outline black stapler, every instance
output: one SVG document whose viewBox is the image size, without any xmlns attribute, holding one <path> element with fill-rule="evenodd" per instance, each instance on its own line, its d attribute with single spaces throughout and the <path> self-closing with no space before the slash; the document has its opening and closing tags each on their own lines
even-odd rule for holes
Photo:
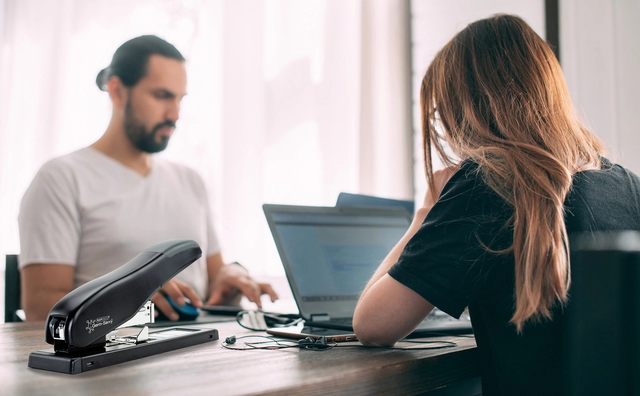
<svg viewBox="0 0 640 396">
<path fill-rule="evenodd" d="M 154 307 L 150 299 L 162 286 L 182 270 L 201 257 L 202 251 L 196 242 L 191 240 L 173 240 L 154 245 L 117 269 L 75 289 L 58 301 L 50 311 L 45 328 L 45 341 L 54 346 L 53 350 L 41 350 L 30 354 L 28 364 L 31 368 L 74 374 L 209 341 L 218 340 L 218 330 L 212 329 L 173 327 L 152 333 L 145 326 L 133 336 L 118 336 L 118 330 L 126 327 L 143 325 L 154 321 Z"/>
</svg>

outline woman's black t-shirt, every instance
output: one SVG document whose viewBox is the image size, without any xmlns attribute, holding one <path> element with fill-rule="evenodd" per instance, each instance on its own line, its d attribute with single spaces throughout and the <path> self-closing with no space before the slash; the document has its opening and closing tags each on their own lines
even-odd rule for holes
<svg viewBox="0 0 640 396">
<path fill-rule="evenodd" d="M 514 311 L 514 258 L 512 253 L 503 254 L 493 253 L 511 247 L 513 239 L 512 216 L 514 209 L 486 185 L 475 163 L 467 160 L 446 184 L 438 201 L 430 211 L 420 229 L 406 246 L 398 261 L 388 272 L 392 277 L 413 290 L 444 312 L 457 318 L 468 306 L 481 359 L 481 371 L 484 395 L 549 394 L 562 392 L 563 369 L 562 356 L 563 341 L 562 310 L 558 306 L 553 312 L 553 320 L 536 323 L 526 323 L 522 333 L 518 334 L 514 325 L 509 323 Z M 602 170 L 581 172 L 574 176 L 570 192 L 565 203 L 565 219 L 568 233 L 591 231 L 640 230 L 640 179 L 633 173 L 604 159 Z"/>
</svg>

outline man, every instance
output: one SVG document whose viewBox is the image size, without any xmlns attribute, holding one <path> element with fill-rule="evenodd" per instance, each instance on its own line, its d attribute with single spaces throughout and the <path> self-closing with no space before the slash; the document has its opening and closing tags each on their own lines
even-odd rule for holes
<svg viewBox="0 0 640 396">
<path fill-rule="evenodd" d="M 157 308 L 173 321 L 179 318 L 164 296 L 168 296 L 182 306 L 187 298 L 197 307 L 228 302 L 240 292 L 260 307 L 260 296 L 267 293 L 273 302 L 277 297 L 270 285 L 255 282 L 243 267 L 235 263 L 224 265 L 213 226 L 204 184 L 197 173 L 189 168 L 152 156 L 166 148 L 179 117 L 180 103 L 186 92 L 186 78 L 185 59 L 174 46 L 155 36 L 141 36 L 128 41 L 116 50 L 110 65 L 99 73 L 96 82 L 101 89 L 108 92 L 113 105 L 112 118 L 103 136 L 91 146 L 49 161 L 39 171 L 23 198 L 19 218 L 21 248 L 22 304 L 27 320 L 44 320 L 54 303 L 74 288 L 119 267 L 153 244 L 170 239 L 192 239 L 200 243 L 204 256 L 168 282 L 152 299 Z"/>
</svg>

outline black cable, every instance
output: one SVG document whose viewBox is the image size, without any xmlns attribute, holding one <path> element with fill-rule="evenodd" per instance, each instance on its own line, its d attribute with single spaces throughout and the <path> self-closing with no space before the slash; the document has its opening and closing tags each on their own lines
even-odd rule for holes
<svg viewBox="0 0 640 396">
<path fill-rule="evenodd" d="M 463 333 L 457 334 L 454 332 L 431 332 L 431 330 L 428 334 L 429 337 L 449 337 L 470 338 L 475 338 L 474 334 L 472 333 Z M 402 341 L 406 341 L 408 339 L 406 339 Z"/>
<path fill-rule="evenodd" d="M 340 344 L 336 346 L 339 348 L 353 348 L 376 349 L 399 350 L 427 350 L 449 348 L 456 347 L 459 345 L 455 342 L 451 341 L 414 341 L 402 340 L 401 342 L 420 344 L 433 344 L 433 346 L 417 347 L 378 346 L 360 345 L 350 345 Z"/>
<path fill-rule="evenodd" d="M 234 337 L 236 336 L 227 337 L 220 345 L 224 348 L 234 350 L 253 350 L 260 349 L 273 350 L 278 349 L 299 347 L 298 344 L 292 341 L 280 340 L 267 336 L 253 336 L 249 335 L 247 336 Z M 244 342 L 245 347 L 235 347 L 229 345 L 235 345 L 239 339 L 256 338 L 263 339 L 263 341 L 249 342 Z M 276 344 L 274 345 L 268 345 L 262 346 L 259 344 Z"/>
<path fill-rule="evenodd" d="M 328 342 L 324 336 L 314 340 L 308 337 L 297 342 L 288 340 L 277 339 L 269 336 L 248 335 L 239 337 L 231 336 L 226 338 L 221 344 L 222 348 L 234 350 L 254 350 L 258 349 L 269 350 L 273 350 L 289 348 L 297 348 L 318 351 L 322 351 L 337 348 L 351 348 L 374 349 L 399 350 L 424 350 L 450 348 L 459 346 L 456 342 L 443 340 L 437 341 L 402 340 L 403 343 L 424 344 L 430 346 L 420 347 L 396 347 L 359 345 L 341 344 L 334 342 Z M 248 342 L 244 342 L 245 347 L 237 347 L 229 345 L 235 345 L 238 340 L 247 338 L 262 339 L 262 341 Z"/>
<path fill-rule="evenodd" d="M 237 323 L 243 328 L 254 331 L 262 331 L 267 330 L 268 327 L 286 327 L 295 325 L 302 322 L 302 318 L 296 314 L 283 314 L 271 312 L 266 312 L 258 310 L 244 310 L 237 313 L 236 318 Z M 244 323 L 242 322 L 246 314 L 251 319 L 253 315 L 257 321 L 260 321 L 259 316 L 261 315 L 262 323 L 253 323 L 260 325 L 264 322 L 264 326 L 257 326 Z"/>
<path fill-rule="evenodd" d="M 337 342 L 331 342 L 327 340 L 325 336 L 321 336 L 320 338 L 314 339 L 307 337 L 298 341 L 299 347 L 303 349 L 320 350 L 326 350 L 331 349 L 337 346 Z"/>
</svg>

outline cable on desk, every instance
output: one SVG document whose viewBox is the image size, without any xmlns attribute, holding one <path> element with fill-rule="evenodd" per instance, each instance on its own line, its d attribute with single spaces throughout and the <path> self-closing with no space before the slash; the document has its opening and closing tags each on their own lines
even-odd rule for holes
<svg viewBox="0 0 640 396">
<path fill-rule="evenodd" d="M 429 345 L 430 346 L 416 347 L 399 347 L 395 346 L 391 347 L 385 346 L 352 345 L 348 345 L 342 344 L 336 346 L 339 348 L 358 348 L 379 349 L 402 350 L 424 350 L 439 349 L 456 347 L 459 345 L 453 341 L 438 340 L 440 341 L 424 341 L 406 340 L 402 340 L 398 342 Z"/>
<path fill-rule="evenodd" d="M 424 350 L 450 348 L 459 346 L 456 342 L 443 340 L 435 341 L 402 340 L 401 342 L 426 345 L 421 347 L 396 347 L 357 345 L 342 344 L 335 342 L 328 342 L 324 336 L 317 339 L 313 339 L 309 337 L 299 340 L 298 342 L 287 340 L 278 339 L 273 337 L 248 335 L 239 337 L 233 336 L 227 337 L 221 344 L 222 348 L 234 350 L 273 350 L 289 348 L 297 348 L 318 351 L 329 350 L 335 348 L 350 348 L 373 349 L 400 350 Z M 235 345 L 239 339 L 250 339 L 248 338 L 259 339 L 259 341 L 243 342 L 244 346 Z"/>
<path fill-rule="evenodd" d="M 299 348 L 319 350 L 324 350 L 333 348 L 335 345 L 328 344 L 324 342 L 324 347 L 316 340 L 312 340 L 313 342 L 305 344 L 311 338 L 306 338 L 297 342 L 286 340 L 281 340 L 267 336 L 242 336 L 240 337 L 232 336 L 226 338 L 221 344 L 223 348 L 230 349 L 237 351 L 247 351 L 259 349 L 264 349 L 271 350 L 289 348 Z M 251 342 L 243 341 L 244 347 L 236 344 L 238 340 L 247 339 L 247 338 L 260 339 L 260 341 L 253 341 Z"/>
<path fill-rule="evenodd" d="M 303 320 L 298 314 L 283 314 L 270 312 L 266 312 L 258 310 L 242 310 L 236 316 L 236 321 L 243 328 L 254 331 L 263 331 L 270 327 L 286 327 L 295 325 L 299 323 Z"/>
<path fill-rule="evenodd" d="M 431 331 L 427 334 L 431 337 L 448 337 L 469 338 L 475 338 L 475 335 L 472 333 L 459 333 L 461 334 L 450 332 L 440 332 L 442 333 L 436 332 L 431 332 Z M 407 340 L 402 340 L 405 341 Z"/>
</svg>

